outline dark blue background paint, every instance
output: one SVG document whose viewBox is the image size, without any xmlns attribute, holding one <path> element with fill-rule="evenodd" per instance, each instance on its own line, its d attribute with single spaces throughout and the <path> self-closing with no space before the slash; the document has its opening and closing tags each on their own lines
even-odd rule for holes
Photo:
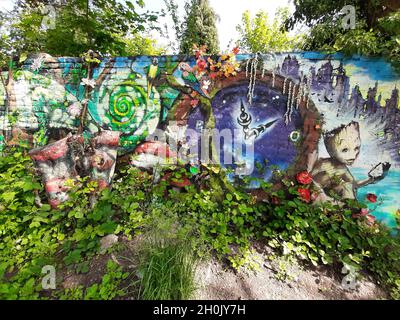
<svg viewBox="0 0 400 320">
<path fill-rule="evenodd" d="M 253 121 L 250 127 L 254 127 L 278 119 L 276 123 L 256 139 L 254 149 L 256 162 L 265 163 L 266 159 L 269 165 L 274 165 L 278 166 L 283 170 L 293 163 L 297 155 L 297 150 L 295 144 L 289 139 L 289 135 L 294 131 L 301 131 L 302 123 L 299 113 L 295 108 L 292 116 L 292 120 L 287 126 L 284 121 L 284 115 L 286 111 L 287 101 L 287 97 L 280 92 L 263 84 L 257 85 L 254 91 L 254 97 L 252 105 L 250 107 L 247 99 L 248 83 L 244 83 L 231 86 L 221 90 L 214 98 L 212 102 L 213 113 L 216 123 L 216 129 L 220 130 L 231 129 L 233 135 L 234 130 L 240 130 L 240 136 L 235 136 L 235 139 L 243 139 L 242 129 L 236 120 L 240 114 L 240 105 L 242 100 L 246 108 L 246 112 L 252 116 Z M 196 130 L 196 125 L 197 121 L 205 121 L 204 115 L 201 114 L 200 108 L 197 108 L 191 115 L 188 122 L 189 128 Z M 269 178 L 271 172 L 266 172 L 263 178 Z M 224 153 L 221 153 L 221 161 L 222 161 Z M 245 143 L 241 150 L 245 150 Z"/>
</svg>

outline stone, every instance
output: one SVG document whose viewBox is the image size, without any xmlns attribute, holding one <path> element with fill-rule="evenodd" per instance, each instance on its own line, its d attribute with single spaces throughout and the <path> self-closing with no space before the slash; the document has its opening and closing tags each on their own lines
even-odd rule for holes
<svg viewBox="0 0 400 320">
<path fill-rule="evenodd" d="M 102 253 L 111 247 L 116 243 L 118 242 L 118 236 L 114 235 L 115 234 L 111 234 L 104 237 L 100 240 L 100 247 Z"/>
</svg>

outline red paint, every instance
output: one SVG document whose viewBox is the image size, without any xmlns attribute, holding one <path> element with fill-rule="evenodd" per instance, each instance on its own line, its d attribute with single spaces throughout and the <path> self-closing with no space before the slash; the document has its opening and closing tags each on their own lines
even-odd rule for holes
<svg viewBox="0 0 400 320">
<path fill-rule="evenodd" d="M 113 146 L 117 147 L 119 144 L 119 140 L 120 132 L 116 131 L 104 131 L 100 133 L 100 135 L 94 138 L 96 144 L 111 146 Z"/>
<path fill-rule="evenodd" d="M 65 138 L 61 140 L 49 145 L 39 149 L 35 149 L 29 152 L 30 155 L 33 160 L 38 161 L 46 161 L 50 160 L 53 161 L 65 156 L 68 150 L 68 147 L 67 142 L 68 138 Z"/>
<path fill-rule="evenodd" d="M 52 178 L 54 179 L 50 179 L 45 182 L 45 189 L 47 193 L 53 193 L 60 192 L 64 192 L 69 190 L 69 187 L 65 186 L 66 179 L 62 178 Z"/>
<path fill-rule="evenodd" d="M 296 179 L 299 183 L 304 185 L 308 185 L 312 183 L 313 179 L 310 173 L 305 171 L 297 174 Z"/>
<path fill-rule="evenodd" d="M 111 159 L 109 155 L 105 152 L 100 151 L 96 150 L 94 155 L 90 157 L 90 162 L 92 167 L 97 169 L 101 171 L 104 171 L 112 168 L 115 162 L 113 159 Z"/>
<path fill-rule="evenodd" d="M 300 198 L 304 201 L 308 203 L 311 201 L 311 195 L 310 190 L 302 188 L 299 188 L 298 191 Z"/>
<path fill-rule="evenodd" d="M 196 107 L 198 105 L 199 101 L 198 99 L 193 99 L 193 101 L 192 99 L 190 103 L 192 107 Z"/>
<path fill-rule="evenodd" d="M 55 199 L 50 199 L 49 202 L 50 206 L 54 209 L 58 209 L 57 208 L 60 204 L 61 202 L 59 200 Z"/>
<path fill-rule="evenodd" d="M 367 195 L 368 202 L 369 201 L 372 203 L 376 203 L 377 201 L 377 196 L 375 194 L 371 194 L 371 193 Z"/>
<path fill-rule="evenodd" d="M 174 157 L 174 159 L 177 155 L 176 153 L 170 150 L 169 146 L 165 143 L 164 143 L 157 141 L 148 141 L 150 142 L 145 142 L 140 145 L 135 149 L 135 153 L 137 154 L 141 154 L 143 153 L 155 155 L 161 157 L 167 158 Z"/>
<path fill-rule="evenodd" d="M 168 183 L 172 186 L 178 187 L 179 188 L 183 188 L 187 186 L 190 186 L 191 184 L 190 180 L 185 176 L 183 176 L 180 178 L 179 179 L 175 178 L 173 179 L 171 178 L 172 174 L 173 173 L 166 173 L 161 180 L 164 181 L 168 181 Z"/>
<path fill-rule="evenodd" d="M 197 64 L 199 72 L 201 72 L 205 70 L 207 66 L 207 62 L 203 59 L 199 59 L 198 61 L 197 59 Z"/>
<path fill-rule="evenodd" d="M 234 47 L 236 48 L 233 48 L 232 52 L 236 55 L 239 54 L 240 50 L 240 48 L 238 47 Z"/>
</svg>

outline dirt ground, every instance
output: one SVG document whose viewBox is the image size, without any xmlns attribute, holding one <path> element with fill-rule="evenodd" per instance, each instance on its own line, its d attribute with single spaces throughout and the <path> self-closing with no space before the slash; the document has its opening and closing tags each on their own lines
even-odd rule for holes
<svg viewBox="0 0 400 320">
<path fill-rule="evenodd" d="M 346 275 L 327 267 L 317 267 L 303 266 L 296 262 L 289 262 L 283 257 L 270 258 L 273 251 L 265 245 L 255 244 L 251 259 L 259 268 L 255 271 L 243 270 L 239 272 L 225 266 L 214 258 L 207 259 L 197 266 L 195 278 L 198 288 L 193 296 L 194 300 L 361 300 L 388 299 L 387 293 L 367 275 L 362 275 L 361 279 L 357 280 L 353 289 L 345 289 L 342 285 L 342 280 Z M 137 267 L 137 249 L 141 240 L 139 236 L 130 241 L 124 240 L 123 250 L 115 254 L 106 254 L 95 257 L 92 261 L 90 267 L 90 272 L 78 275 L 72 272 L 66 272 L 62 274 L 64 288 L 71 288 L 82 284 L 86 287 L 100 281 L 105 271 L 105 266 L 108 259 L 113 260 L 134 274 Z M 133 295 L 127 299 L 136 299 L 137 295 Z"/>
<path fill-rule="evenodd" d="M 367 300 L 388 299 L 387 295 L 384 290 L 374 283 L 368 275 L 363 275 L 361 279 L 357 280 L 351 289 L 342 287 L 342 279 L 347 275 L 325 267 L 312 268 L 308 267 L 303 267 L 296 263 L 285 263 L 283 259 L 279 258 L 272 261 L 268 258 L 268 250 L 266 247 L 263 253 L 256 252 L 254 259 L 259 262 L 260 270 L 253 272 L 244 271 L 238 272 L 226 268 L 214 259 L 200 264 L 197 269 L 196 276 L 198 287 L 194 299 L 199 300 Z M 286 272 L 282 272 L 278 265 L 284 266 Z M 282 273 L 287 276 L 282 278 Z"/>
</svg>

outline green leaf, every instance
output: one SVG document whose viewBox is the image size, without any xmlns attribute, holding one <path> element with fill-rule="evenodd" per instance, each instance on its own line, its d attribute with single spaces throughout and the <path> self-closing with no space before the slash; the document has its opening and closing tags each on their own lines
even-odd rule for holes
<svg viewBox="0 0 400 320">
<path fill-rule="evenodd" d="M 19 63 L 23 63 L 27 58 L 28 57 L 27 53 L 23 52 L 22 54 L 21 52 L 19 59 Z"/>
<path fill-rule="evenodd" d="M 115 230 L 117 226 L 117 224 L 115 222 L 111 221 L 104 223 L 100 226 L 100 231 L 104 233 L 105 234 L 112 234 Z"/>
<path fill-rule="evenodd" d="M 8 192 L 3 193 L 1 197 L 7 202 L 8 202 L 8 203 L 13 201 L 15 197 L 15 195 L 18 193 L 10 191 Z"/>
</svg>

